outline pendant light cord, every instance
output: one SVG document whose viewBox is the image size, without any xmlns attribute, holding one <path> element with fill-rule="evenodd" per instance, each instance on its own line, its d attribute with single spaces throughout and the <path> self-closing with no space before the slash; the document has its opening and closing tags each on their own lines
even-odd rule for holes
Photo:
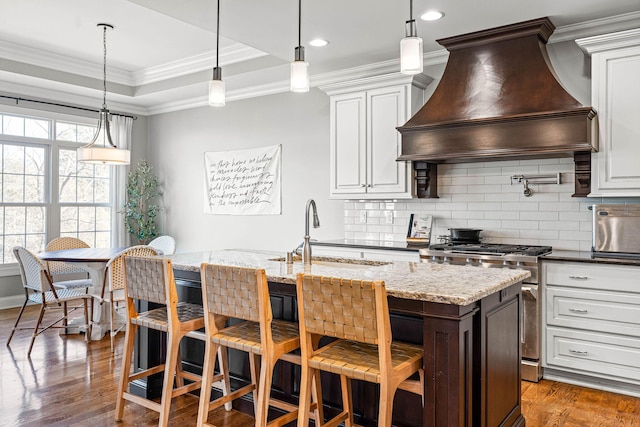
<svg viewBox="0 0 640 427">
<path fill-rule="evenodd" d="M 219 38 L 220 18 L 220 0 L 218 0 L 217 3 L 217 13 L 216 34 L 216 69 L 219 65 Z"/>
<path fill-rule="evenodd" d="M 106 94 L 107 90 L 106 83 L 107 79 L 106 74 L 107 49 L 106 38 L 107 28 L 106 24 L 104 27 L 103 25 L 103 103 L 102 108 L 105 109 L 107 108 L 106 101 Z"/>
<path fill-rule="evenodd" d="M 410 0 L 410 21 L 413 21 L 413 0 Z"/>
<path fill-rule="evenodd" d="M 298 46 L 301 46 L 301 0 L 299 0 L 299 23 Z"/>
</svg>

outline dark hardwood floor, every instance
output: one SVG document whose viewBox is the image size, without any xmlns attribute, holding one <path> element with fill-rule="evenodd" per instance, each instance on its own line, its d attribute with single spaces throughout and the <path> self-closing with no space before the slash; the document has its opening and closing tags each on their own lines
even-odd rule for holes
<svg viewBox="0 0 640 427">
<path fill-rule="evenodd" d="M 156 426 L 158 418 L 157 414 L 132 403 L 127 403 L 122 424 L 114 422 L 115 398 L 118 378 L 121 370 L 122 341 L 124 334 L 119 334 L 115 353 L 111 354 L 108 338 L 86 344 L 82 335 L 59 336 L 58 330 L 49 330 L 36 339 L 31 359 L 26 357 L 31 331 L 17 331 L 9 348 L 5 344 L 18 311 L 18 309 L 0 310 L 0 426 Z M 551 381 L 544 380 L 537 384 L 522 382 L 523 411 L 527 426 L 640 426 L 640 399 Z M 198 398 L 188 395 L 173 399 L 170 424 L 184 427 L 196 424 Z M 225 412 L 222 408 L 211 413 L 208 421 L 222 427 L 252 426 L 253 418 L 237 411 Z M 24 317 L 32 324 L 37 314 L 37 307 L 30 307 Z"/>
</svg>

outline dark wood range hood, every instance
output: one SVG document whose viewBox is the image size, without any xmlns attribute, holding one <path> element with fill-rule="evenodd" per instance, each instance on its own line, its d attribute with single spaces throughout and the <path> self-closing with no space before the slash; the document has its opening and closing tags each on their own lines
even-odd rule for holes
<svg viewBox="0 0 640 427">
<path fill-rule="evenodd" d="M 402 150 L 398 160 L 413 161 L 416 169 L 419 197 L 436 197 L 437 164 L 482 161 L 560 157 L 573 156 L 576 162 L 576 196 L 586 196 L 590 191 L 590 153 L 597 150 L 597 132 L 593 131 L 596 113 L 592 108 L 583 106 L 564 89 L 556 78 L 546 51 L 546 44 L 555 27 L 547 17 L 520 23 L 438 40 L 450 53 L 442 79 L 427 103 L 404 125 L 397 128 L 402 135 Z"/>
</svg>

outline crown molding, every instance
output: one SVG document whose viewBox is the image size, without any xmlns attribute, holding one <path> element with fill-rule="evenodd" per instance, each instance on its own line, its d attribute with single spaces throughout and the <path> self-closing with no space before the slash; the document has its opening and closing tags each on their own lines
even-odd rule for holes
<svg viewBox="0 0 640 427">
<path fill-rule="evenodd" d="M 567 41 L 571 41 L 600 34 L 617 32 L 631 28 L 640 26 L 640 11 L 599 19 L 558 27 L 550 37 L 549 43 L 554 43 Z"/>
<path fill-rule="evenodd" d="M 636 29 L 622 31 L 615 33 L 589 37 L 575 40 L 576 42 L 586 53 L 590 55 L 594 53 L 605 51 L 613 49 L 617 49 L 640 45 L 640 28 L 634 28 Z"/>
<path fill-rule="evenodd" d="M 148 68 L 134 72 L 133 77 L 134 85 L 139 86 L 160 81 L 166 80 L 204 70 L 214 68 L 216 55 L 215 51 L 210 51 L 205 53 L 165 64 Z M 261 51 L 239 43 L 234 44 L 220 50 L 219 61 L 222 66 L 266 56 L 268 54 Z"/>
<path fill-rule="evenodd" d="M 102 80 L 103 78 L 103 64 L 99 64 L 81 59 L 54 53 L 43 50 L 3 41 L 0 41 L 0 57 L 5 59 L 66 73 L 81 75 Z M 124 70 L 108 66 L 107 70 L 110 82 L 118 83 L 129 86 L 133 86 L 133 79 L 132 74 Z"/>
<path fill-rule="evenodd" d="M 69 92 L 60 90 L 32 86 L 27 84 L 6 82 L 0 79 L 0 92 L 15 94 L 24 97 L 30 97 L 35 99 L 50 100 L 55 100 L 55 102 L 63 104 L 68 104 L 82 107 L 99 109 L 101 107 L 102 99 Z M 108 104 L 110 112 L 116 112 L 125 114 L 142 115 L 149 115 L 148 110 L 141 106 L 129 103 L 124 103 L 108 99 Z"/>
</svg>

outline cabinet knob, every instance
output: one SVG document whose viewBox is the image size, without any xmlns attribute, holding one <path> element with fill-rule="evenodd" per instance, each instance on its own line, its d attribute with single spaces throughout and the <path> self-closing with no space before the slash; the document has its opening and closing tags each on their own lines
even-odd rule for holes
<svg viewBox="0 0 640 427">
<path fill-rule="evenodd" d="M 359 186 L 364 188 L 365 186 L 365 184 L 362 184 Z"/>
<path fill-rule="evenodd" d="M 586 280 L 589 278 L 586 276 L 580 276 L 570 275 L 569 278 L 575 280 Z"/>
<path fill-rule="evenodd" d="M 581 314 L 585 314 L 588 313 L 588 310 L 584 309 L 569 308 L 569 311 L 573 313 Z"/>
<path fill-rule="evenodd" d="M 367 187 L 370 187 L 368 188 L 372 187 L 372 184 L 367 184 Z"/>
</svg>

